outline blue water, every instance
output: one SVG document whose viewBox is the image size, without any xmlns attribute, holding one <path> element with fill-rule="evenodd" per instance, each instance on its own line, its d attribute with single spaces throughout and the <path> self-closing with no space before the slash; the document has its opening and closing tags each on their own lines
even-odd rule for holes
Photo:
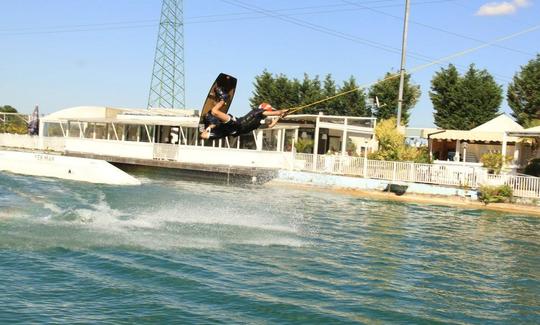
<svg viewBox="0 0 540 325">
<path fill-rule="evenodd" d="M 332 324 L 337 323 L 452 323 L 495 324 L 540 323 L 540 218 L 437 206 L 384 202 L 320 191 L 295 190 L 268 186 L 232 186 L 170 176 L 160 177 L 138 175 L 144 183 L 138 187 L 114 187 L 0 173 L 0 323 L 254 323 L 258 324 L 279 323 Z"/>
</svg>

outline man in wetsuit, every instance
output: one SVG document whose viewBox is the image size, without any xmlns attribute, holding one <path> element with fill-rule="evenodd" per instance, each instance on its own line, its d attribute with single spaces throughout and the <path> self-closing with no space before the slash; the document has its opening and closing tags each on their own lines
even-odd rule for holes
<svg viewBox="0 0 540 325">
<path fill-rule="evenodd" d="M 221 109 L 225 104 L 225 98 L 222 98 L 212 109 L 207 115 L 207 123 L 208 127 L 199 135 L 203 139 L 217 139 L 224 138 L 228 136 L 239 136 L 243 134 L 246 134 L 258 128 L 265 123 L 266 118 L 271 116 L 280 117 L 285 117 L 287 110 L 277 110 L 267 103 L 260 104 L 258 108 L 252 110 L 242 117 L 237 118 L 229 114 L 222 112 Z M 267 126 L 270 128 L 276 125 L 279 119 L 280 118 L 276 118 Z"/>
</svg>

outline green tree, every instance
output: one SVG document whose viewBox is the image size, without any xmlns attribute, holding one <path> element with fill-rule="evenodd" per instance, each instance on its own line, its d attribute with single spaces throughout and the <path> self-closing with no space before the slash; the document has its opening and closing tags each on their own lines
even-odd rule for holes
<svg viewBox="0 0 540 325">
<path fill-rule="evenodd" d="M 3 105 L 5 106 L 0 106 L 0 112 L 9 113 L 17 113 L 18 111 L 13 107 L 9 105 Z"/>
<path fill-rule="evenodd" d="M 374 98 L 377 96 L 381 105 L 374 113 L 378 120 L 388 119 L 396 116 L 398 103 L 399 85 L 400 81 L 396 74 L 388 72 L 385 77 L 370 88 L 369 93 L 369 98 Z M 402 124 L 407 125 L 409 121 L 410 111 L 417 103 L 421 95 L 420 86 L 411 84 L 410 79 L 410 74 L 405 74 L 404 83 L 404 87 L 402 109 L 402 117 L 401 115 Z"/>
<path fill-rule="evenodd" d="M 460 129 L 469 130 L 490 120 L 498 115 L 498 111 L 502 101 L 502 89 L 487 70 L 479 70 L 475 68 L 474 63 L 470 65 L 468 70 L 462 77 L 459 73 L 454 65 L 450 64 L 447 70 L 443 68 L 435 74 L 432 80 L 431 85 L 430 97 L 435 110 L 434 117 L 436 126 L 446 129 Z"/>
<path fill-rule="evenodd" d="M 429 94 L 435 110 L 434 117 L 434 121 L 436 125 L 442 128 L 449 129 L 455 128 L 454 125 L 460 125 L 455 122 L 456 117 L 462 113 L 463 113 L 459 108 L 461 100 L 459 98 L 459 82 L 460 78 L 458 70 L 454 65 L 450 64 L 448 68 L 436 73 L 431 82 L 431 90 Z M 463 120 L 460 116 L 459 121 Z"/>
<path fill-rule="evenodd" d="M 540 54 L 537 54 L 536 59 L 531 60 L 524 66 L 522 66 L 520 71 L 514 75 L 512 82 L 509 84 L 507 92 L 507 100 L 509 105 L 513 112 L 513 116 L 517 119 L 517 122 L 526 127 L 530 127 L 540 125 Z"/>
<path fill-rule="evenodd" d="M 336 95 L 339 90 L 335 82 L 332 78 L 331 74 L 327 74 L 323 82 L 322 94 L 322 98 L 328 98 Z M 326 114 L 331 115 L 336 115 L 340 109 L 339 104 L 337 100 L 330 100 L 323 103 L 326 110 Z"/>
<path fill-rule="evenodd" d="M 363 90 L 359 88 L 354 77 L 352 75 L 348 80 L 343 82 L 343 86 L 339 89 L 339 93 L 351 92 L 347 94 L 339 97 L 335 99 L 335 106 L 334 115 L 345 115 L 352 116 L 367 117 L 371 116 L 371 110 L 366 107 L 366 96 Z"/>
<path fill-rule="evenodd" d="M 0 124 L 0 132 L 10 133 L 25 134 L 27 133 L 27 124 L 22 116 L 8 115 L 2 115 L 1 113 L 18 113 L 18 111 L 13 107 L 9 105 L 0 106 L 0 119 L 1 117 Z"/>
<path fill-rule="evenodd" d="M 316 114 L 321 111 L 328 115 L 371 116 L 370 110 L 366 108 L 365 101 L 365 95 L 363 90 L 359 89 L 355 79 L 351 76 L 339 89 L 329 73 L 322 83 L 317 75 L 312 79 L 305 73 L 303 80 L 291 79 L 282 74 L 278 75 L 274 75 L 265 70 L 263 73 L 255 78 L 253 95 L 250 99 L 250 103 L 252 107 L 256 107 L 262 102 L 268 102 L 277 108 L 290 108 L 314 103 L 323 99 L 328 98 L 345 91 L 351 91 L 351 93 L 308 107 L 300 112 L 310 114 Z"/>
<path fill-rule="evenodd" d="M 299 87 L 298 98 L 297 103 L 284 108 L 299 106 L 313 103 L 323 98 L 322 92 L 321 83 L 317 75 L 313 80 L 306 74 L 304 74 L 304 78 L 302 82 L 298 82 L 300 86 Z M 300 112 L 307 114 L 315 114 L 319 111 L 323 110 L 324 108 L 323 104 L 319 104 L 314 106 L 308 107 Z"/>
<path fill-rule="evenodd" d="M 298 97 L 297 95 L 299 88 L 298 82 L 290 81 L 284 74 L 274 76 L 266 70 L 261 75 L 256 76 L 254 84 L 255 88 L 253 96 L 250 100 L 251 107 L 256 107 L 263 102 L 268 102 L 277 108 L 294 106 L 298 104 Z"/>
</svg>

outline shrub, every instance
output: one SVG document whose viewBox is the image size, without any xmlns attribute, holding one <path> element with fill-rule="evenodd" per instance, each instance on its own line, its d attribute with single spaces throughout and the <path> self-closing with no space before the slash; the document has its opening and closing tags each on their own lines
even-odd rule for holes
<svg viewBox="0 0 540 325">
<path fill-rule="evenodd" d="M 312 139 L 303 138 L 299 138 L 295 143 L 295 148 L 298 153 L 312 153 L 314 142 Z"/>
<path fill-rule="evenodd" d="M 540 158 L 536 158 L 531 160 L 530 160 L 524 170 L 524 174 L 530 175 L 532 176 L 539 177 L 540 175 Z"/>
<path fill-rule="evenodd" d="M 412 161 L 422 163 L 429 162 L 429 156 L 427 148 L 418 148 L 406 145 L 404 135 L 399 132 L 396 127 L 396 118 L 390 118 L 392 119 L 383 120 L 378 123 L 375 132 L 377 139 L 379 142 L 379 146 L 378 150 L 368 155 L 369 159 L 393 161 Z"/>
<path fill-rule="evenodd" d="M 512 188 L 508 185 L 493 186 L 485 185 L 480 187 L 479 192 L 479 197 L 478 195 L 479 200 L 486 204 L 486 205 L 490 203 L 511 202 L 513 199 L 513 192 Z"/>
<path fill-rule="evenodd" d="M 504 164 L 508 163 L 512 160 L 512 156 L 508 156 L 502 157 L 504 156 L 500 153 L 496 152 L 490 152 L 482 155 L 480 160 L 485 168 L 486 168 L 492 173 L 499 174 Z"/>
</svg>

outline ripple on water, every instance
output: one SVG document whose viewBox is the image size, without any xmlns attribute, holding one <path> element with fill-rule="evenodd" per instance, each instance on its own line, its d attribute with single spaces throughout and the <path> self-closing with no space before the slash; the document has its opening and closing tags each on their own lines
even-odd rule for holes
<svg viewBox="0 0 540 325">
<path fill-rule="evenodd" d="M 535 218 L 437 206 L 374 201 L 328 193 L 257 187 L 229 187 L 201 182 L 146 179 L 140 187 L 123 188 L 0 174 L 0 282 L 5 286 L 0 295 L 0 322 L 84 322 L 297 323 L 386 322 L 409 323 L 536 323 L 540 322 L 539 221 Z"/>
</svg>

